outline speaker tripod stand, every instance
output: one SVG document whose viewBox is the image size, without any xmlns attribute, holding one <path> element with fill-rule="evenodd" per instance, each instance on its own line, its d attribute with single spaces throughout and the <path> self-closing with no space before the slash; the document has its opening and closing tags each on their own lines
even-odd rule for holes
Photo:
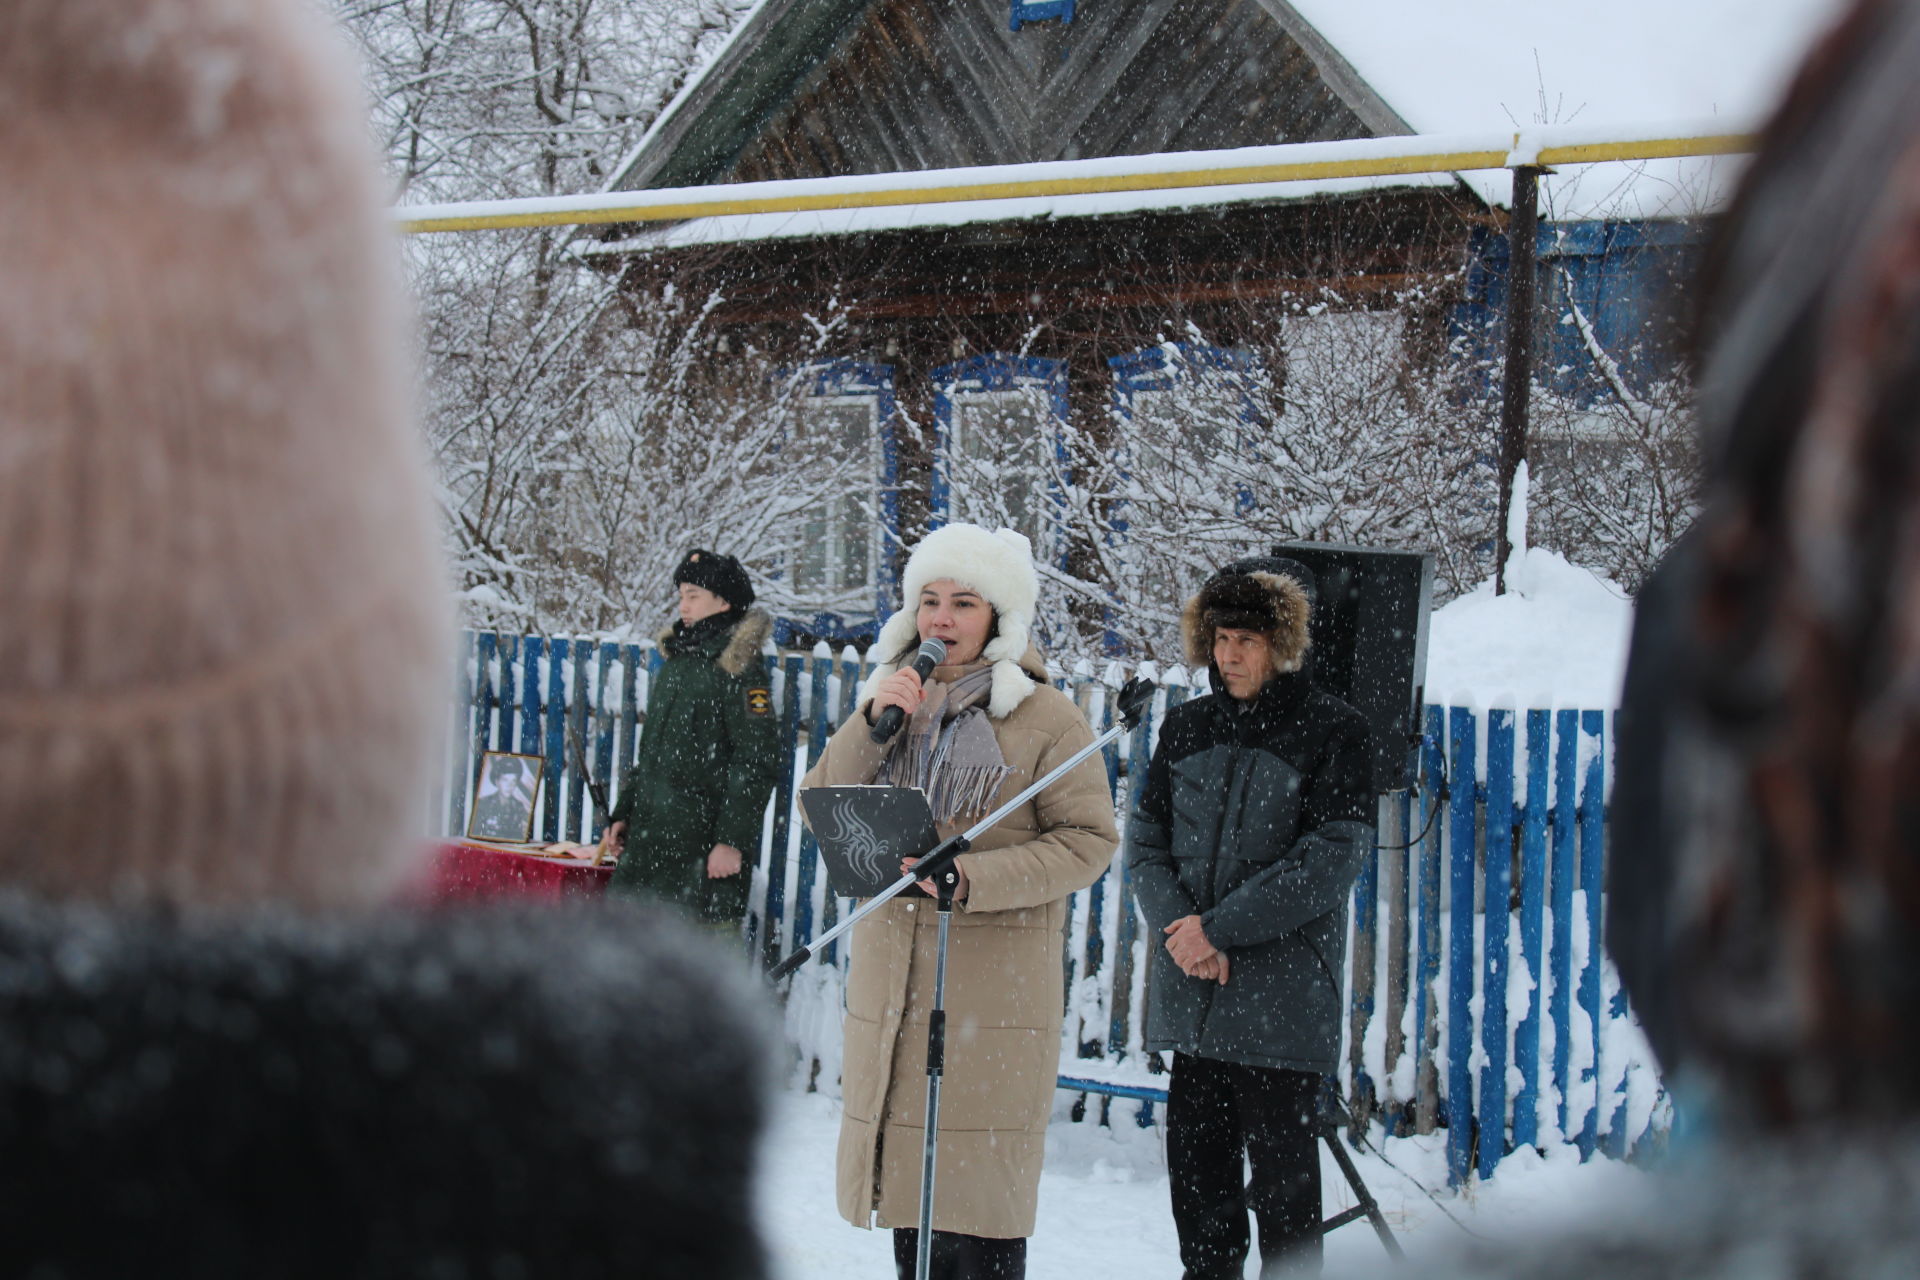
<svg viewBox="0 0 1920 1280">
<path fill-rule="evenodd" d="M 1321 1225 L 1321 1236 L 1363 1217 L 1369 1221 L 1390 1257 L 1397 1262 L 1404 1262 L 1404 1253 L 1391 1231 L 1377 1202 L 1367 1187 L 1340 1136 L 1340 1129 L 1353 1123 L 1336 1088 L 1329 1082 L 1322 1090 L 1316 1113 L 1318 1137 L 1323 1140 L 1355 1195 L 1356 1204 L 1324 1220 Z"/>
</svg>

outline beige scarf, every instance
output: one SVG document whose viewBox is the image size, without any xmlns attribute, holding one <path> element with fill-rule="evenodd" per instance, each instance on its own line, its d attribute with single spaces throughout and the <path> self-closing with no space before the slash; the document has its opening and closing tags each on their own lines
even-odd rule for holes
<svg viewBox="0 0 1920 1280">
<path fill-rule="evenodd" d="M 983 705 L 990 695 L 993 671 L 991 665 L 983 665 L 967 670 L 951 682 L 927 681 L 925 698 L 900 733 L 879 768 L 876 780 L 889 785 L 915 787 L 925 791 L 936 820 L 945 823 L 986 810 L 1013 769 L 1007 765 Z"/>
</svg>

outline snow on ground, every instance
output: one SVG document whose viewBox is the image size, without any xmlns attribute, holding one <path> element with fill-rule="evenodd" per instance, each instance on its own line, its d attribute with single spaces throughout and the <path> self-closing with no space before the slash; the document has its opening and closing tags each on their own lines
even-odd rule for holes
<svg viewBox="0 0 1920 1280">
<path fill-rule="evenodd" d="M 1064 1103 L 1050 1132 L 1040 1197 L 1038 1226 L 1029 1246 L 1029 1275 L 1035 1280 L 1093 1276 L 1103 1280 L 1171 1280 L 1180 1270 L 1168 1201 L 1161 1130 L 1136 1127 L 1131 1103 L 1115 1102 L 1112 1128 L 1064 1120 Z M 1526 1149 L 1503 1161 L 1494 1178 L 1457 1194 L 1446 1191 L 1443 1131 L 1428 1138 L 1402 1138 L 1389 1143 L 1390 1167 L 1372 1152 L 1355 1152 L 1355 1162 L 1414 1266 L 1465 1239 L 1465 1231 L 1495 1238 L 1547 1234 L 1582 1217 L 1628 1218 L 1652 1194 L 1648 1173 L 1605 1158 L 1582 1165 L 1573 1147 L 1555 1148 L 1546 1158 Z M 841 1219 L 835 1209 L 833 1164 L 839 1117 L 838 1103 L 823 1095 L 781 1090 L 762 1156 L 759 1218 L 773 1255 L 777 1280 L 834 1280 L 891 1275 L 891 1246 L 888 1232 L 856 1230 Z M 1385 1253 L 1363 1220 L 1341 1228 L 1327 1239 L 1329 1275 L 1386 1274 Z M 1355 1203 L 1349 1188 L 1322 1147 L 1323 1197 L 1329 1216 Z"/>
<path fill-rule="evenodd" d="M 1516 558 L 1507 595 L 1495 597 L 1491 580 L 1434 612 L 1428 642 L 1426 703 L 1431 706 L 1506 707 L 1518 709 L 1609 709 L 1617 707 L 1632 618 L 1631 600 L 1618 586 L 1544 548 L 1532 547 Z"/>
</svg>

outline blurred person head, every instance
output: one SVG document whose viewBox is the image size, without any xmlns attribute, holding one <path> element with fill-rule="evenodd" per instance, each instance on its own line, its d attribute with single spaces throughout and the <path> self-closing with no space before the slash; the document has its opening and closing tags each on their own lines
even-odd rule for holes
<svg viewBox="0 0 1920 1280">
<path fill-rule="evenodd" d="M 258 0 L 10 0 L 0 11 L 0 414 L 0 652 L 0 881 L 49 897 L 228 906 L 277 901 L 326 909 L 382 899 L 408 871 L 450 631 L 426 475 L 411 413 L 410 336 L 360 90 L 349 63 L 305 5 Z"/>
<path fill-rule="evenodd" d="M 1642 598 L 1622 714 L 1609 937 L 1636 1002 L 1657 1011 L 1649 1027 L 1665 1068 L 1695 1075 L 1723 1125 L 1771 1132 L 1839 1122 L 1854 1133 L 1916 1114 L 1912 1066 L 1920 1052 L 1920 75 L 1920 3 L 1867 0 L 1815 49 L 1765 136 L 1709 259 L 1700 329 L 1698 398 L 1705 471 L 1699 520 Z"/>
</svg>

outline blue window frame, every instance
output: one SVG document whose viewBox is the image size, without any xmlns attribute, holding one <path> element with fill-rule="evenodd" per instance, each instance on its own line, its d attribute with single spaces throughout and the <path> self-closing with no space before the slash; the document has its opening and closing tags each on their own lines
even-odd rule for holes
<svg viewBox="0 0 1920 1280">
<path fill-rule="evenodd" d="M 871 483 L 837 496 L 830 504 L 802 513 L 797 549 L 784 569 L 791 591 L 810 606 L 776 621 L 776 641 L 786 645 L 802 632 L 840 644 L 869 639 L 877 633 L 887 601 L 897 593 L 893 552 L 899 542 L 899 457 L 893 367 L 843 359 L 808 367 L 807 397 L 801 408 L 811 447 L 825 447 L 864 455 Z"/>
<path fill-rule="evenodd" d="M 1107 536 L 1123 568 L 1114 609 L 1174 619 L 1193 584 L 1156 570 L 1154 557 L 1126 554 L 1129 541 L 1162 536 L 1185 519 L 1200 518 L 1213 525 L 1251 511 L 1255 497 L 1244 479 L 1236 480 L 1219 463 L 1228 454 L 1245 456 L 1264 447 L 1264 418 L 1256 391 L 1265 370 L 1253 351 L 1194 343 L 1165 343 L 1110 358 L 1115 461 L 1126 496 L 1109 509 Z M 1112 651 L 1122 646 L 1110 629 L 1106 642 Z M 1221 512 L 1222 498 L 1231 493 L 1231 510 Z"/>
<path fill-rule="evenodd" d="M 1075 14 L 1076 0 L 1010 0 L 1010 30 L 1018 32 L 1023 24 L 1043 21 L 1057 18 L 1066 23 L 1071 23 Z"/>
<path fill-rule="evenodd" d="M 930 502 L 931 523 L 936 527 L 950 520 L 1011 527 L 1029 536 L 1037 559 L 1057 564 L 1065 563 L 1064 490 L 1068 467 L 1063 428 L 1067 418 L 1066 363 L 1055 359 L 985 354 L 933 369 L 937 434 Z"/>
<path fill-rule="evenodd" d="M 1637 394 L 1674 375 L 1681 366 L 1673 317 L 1682 282 L 1692 277 L 1707 235 L 1703 224 L 1693 220 L 1601 221 L 1541 223 L 1536 244 L 1539 270 L 1535 378 L 1582 406 L 1610 394 L 1595 373 L 1584 334 L 1569 320 L 1570 304 L 1578 302 L 1599 341 Z M 1462 299 L 1450 315 L 1450 338 L 1484 369 L 1496 369 L 1505 352 L 1504 319 L 1508 300 L 1509 248 L 1504 235 L 1482 229 L 1472 234 Z M 1499 395 L 1497 380 L 1485 375 L 1479 389 L 1488 396 Z"/>
<path fill-rule="evenodd" d="M 1177 460 L 1164 454 L 1176 432 L 1164 418 L 1179 416 L 1178 436 L 1201 458 L 1254 447 L 1264 421 L 1254 389 L 1264 370 L 1259 358 L 1251 351 L 1193 343 L 1165 343 L 1108 359 L 1113 372 L 1112 407 L 1119 429 L 1122 464 L 1129 476 L 1173 469 Z M 1252 507 L 1252 493 L 1241 486 L 1235 503 L 1242 512 Z M 1118 531 L 1125 531 L 1124 511 L 1115 518 Z M 1159 418 L 1158 430 L 1135 430 Z"/>
</svg>

